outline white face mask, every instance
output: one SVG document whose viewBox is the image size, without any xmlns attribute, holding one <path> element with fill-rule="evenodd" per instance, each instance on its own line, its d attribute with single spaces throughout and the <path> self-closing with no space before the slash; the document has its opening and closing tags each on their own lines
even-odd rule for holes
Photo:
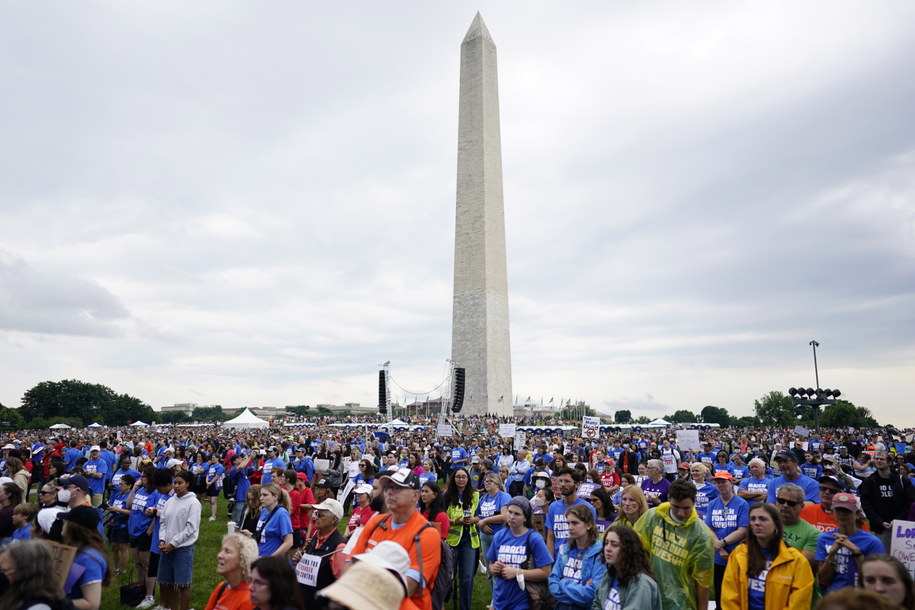
<svg viewBox="0 0 915 610">
<path fill-rule="evenodd" d="M 535 486 L 539 489 L 544 489 L 546 486 L 546 481 L 538 478 L 535 482 Z"/>
<path fill-rule="evenodd" d="M 544 499 L 538 496 L 534 496 L 530 501 L 530 502 L 532 506 L 536 506 L 538 507 L 543 505 L 544 503 Z"/>
<path fill-rule="evenodd" d="M 57 497 L 59 502 L 68 503 L 70 499 L 70 491 L 67 489 L 62 489 L 58 491 Z"/>
</svg>

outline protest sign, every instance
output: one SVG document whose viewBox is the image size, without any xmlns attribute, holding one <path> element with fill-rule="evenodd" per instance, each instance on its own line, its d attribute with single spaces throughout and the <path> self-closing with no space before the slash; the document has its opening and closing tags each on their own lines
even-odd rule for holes
<svg viewBox="0 0 915 610">
<path fill-rule="evenodd" d="M 45 541 L 51 553 L 51 561 L 50 572 L 55 574 L 62 587 L 64 587 L 74 559 L 77 552 L 76 548 L 48 540 Z"/>
<path fill-rule="evenodd" d="M 516 431 L 516 424 L 512 423 L 508 424 L 499 424 L 499 433 L 500 437 L 505 438 L 514 438 Z"/>
<path fill-rule="evenodd" d="M 587 439 L 592 440 L 596 440 L 599 435 L 599 427 L 601 422 L 599 417 L 589 416 L 583 416 L 582 423 L 582 436 Z"/>
<path fill-rule="evenodd" d="M 676 433 L 677 441 L 677 446 L 681 452 L 684 451 L 700 451 L 701 447 L 699 439 L 699 430 L 678 430 Z"/>
<path fill-rule="evenodd" d="M 525 432 L 516 432 L 514 439 L 514 448 L 516 451 L 524 448 L 526 441 L 526 436 Z"/>
<path fill-rule="evenodd" d="M 438 424 L 436 430 L 437 436 L 442 437 L 453 437 L 453 429 L 451 424 Z"/>
<path fill-rule="evenodd" d="M 912 575 L 915 576 L 915 522 L 903 520 L 894 520 L 891 524 L 891 555 L 900 560 L 907 568 Z"/>
<path fill-rule="evenodd" d="M 321 557 L 315 555 L 303 554 L 295 569 L 297 581 L 305 586 L 317 586 L 317 577 L 321 562 Z"/>
</svg>

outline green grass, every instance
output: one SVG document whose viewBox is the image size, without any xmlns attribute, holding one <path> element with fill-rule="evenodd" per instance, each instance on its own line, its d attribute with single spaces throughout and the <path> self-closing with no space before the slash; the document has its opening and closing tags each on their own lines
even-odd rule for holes
<svg viewBox="0 0 915 610">
<path fill-rule="evenodd" d="M 203 610 L 213 589 L 222 582 L 222 578 L 215 572 L 216 556 L 219 552 L 222 536 L 227 532 L 226 500 L 219 496 L 218 503 L 217 521 L 213 522 L 208 521 L 209 513 L 209 504 L 204 505 L 201 522 L 199 539 L 195 542 L 193 583 L 191 587 L 191 609 Z M 136 579 L 132 567 L 127 574 L 113 575 L 111 584 L 103 589 L 101 610 L 123 610 L 128 607 L 120 604 L 120 587 Z M 475 578 L 472 610 L 484 610 L 491 601 L 490 593 L 485 576 L 478 573 Z M 457 609 L 457 601 L 453 598 L 447 605 L 448 610 Z M 160 600 L 158 585 L 156 591 L 157 604 Z M 341 528 L 346 526 L 344 518 Z"/>
</svg>

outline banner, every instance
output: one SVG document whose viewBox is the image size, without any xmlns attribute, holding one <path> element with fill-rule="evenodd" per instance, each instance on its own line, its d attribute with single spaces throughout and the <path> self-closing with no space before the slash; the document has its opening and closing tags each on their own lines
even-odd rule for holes
<svg viewBox="0 0 915 610">
<path fill-rule="evenodd" d="M 599 417 L 591 416 L 583 416 L 582 423 L 582 435 L 585 439 L 592 440 L 596 440 L 599 435 L 599 427 L 601 422 Z"/>
<path fill-rule="evenodd" d="M 516 424 L 512 423 L 508 424 L 499 424 L 499 433 L 500 437 L 505 438 L 514 438 L 516 431 Z"/>
<path fill-rule="evenodd" d="M 894 520 L 891 524 L 892 528 L 891 533 L 891 555 L 900 560 L 907 568 L 912 575 L 915 576 L 915 522 L 903 520 Z"/>
<path fill-rule="evenodd" d="M 296 566 L 295 572 L 298 582 L 307 586 L 317 586 L 317 577 L 321 562 L 321 557 L 315 555 L 303 554 L 299 562 Z"/>
<path fill-rule="evenodd" d="M 811 432 L 803 426 L 797 425 L 793 431 L 794 434 L 803 437 L 807 437 Z"/>
<path fill-rule="evenodd" d="M 686 450 L 696 452 L 701 451 L 701 447 L 699 439 L 699 430 L 679 430 L 676 432 L 677 446 L 681 452 Z"/>
</svg>

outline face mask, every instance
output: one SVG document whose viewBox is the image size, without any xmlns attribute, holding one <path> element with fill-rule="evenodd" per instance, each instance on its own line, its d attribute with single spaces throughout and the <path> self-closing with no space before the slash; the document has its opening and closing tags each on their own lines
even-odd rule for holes
<svg viewBox="0 0 915 610">
<path fill-rule="evenodd" d="M 58 490 L 57 498 L 58 496 L 58 501 L 64 503 L 68 503 L 70 499 L 70 491 L 66 489 Z"/>
<path fill-rule="evenodd" d="M 530 500 L 530 504 L 533 506 L 539 507 L 544 505 L 544 499 L 538 496 L 536 496 Z"/>
<path fill-rule="evenodd" d="M 546 481 L 542 479 L 538 479 L 535 481 L 535 485 L 538 489 L 542 489 L 546 487 Z"/>
</svg>

